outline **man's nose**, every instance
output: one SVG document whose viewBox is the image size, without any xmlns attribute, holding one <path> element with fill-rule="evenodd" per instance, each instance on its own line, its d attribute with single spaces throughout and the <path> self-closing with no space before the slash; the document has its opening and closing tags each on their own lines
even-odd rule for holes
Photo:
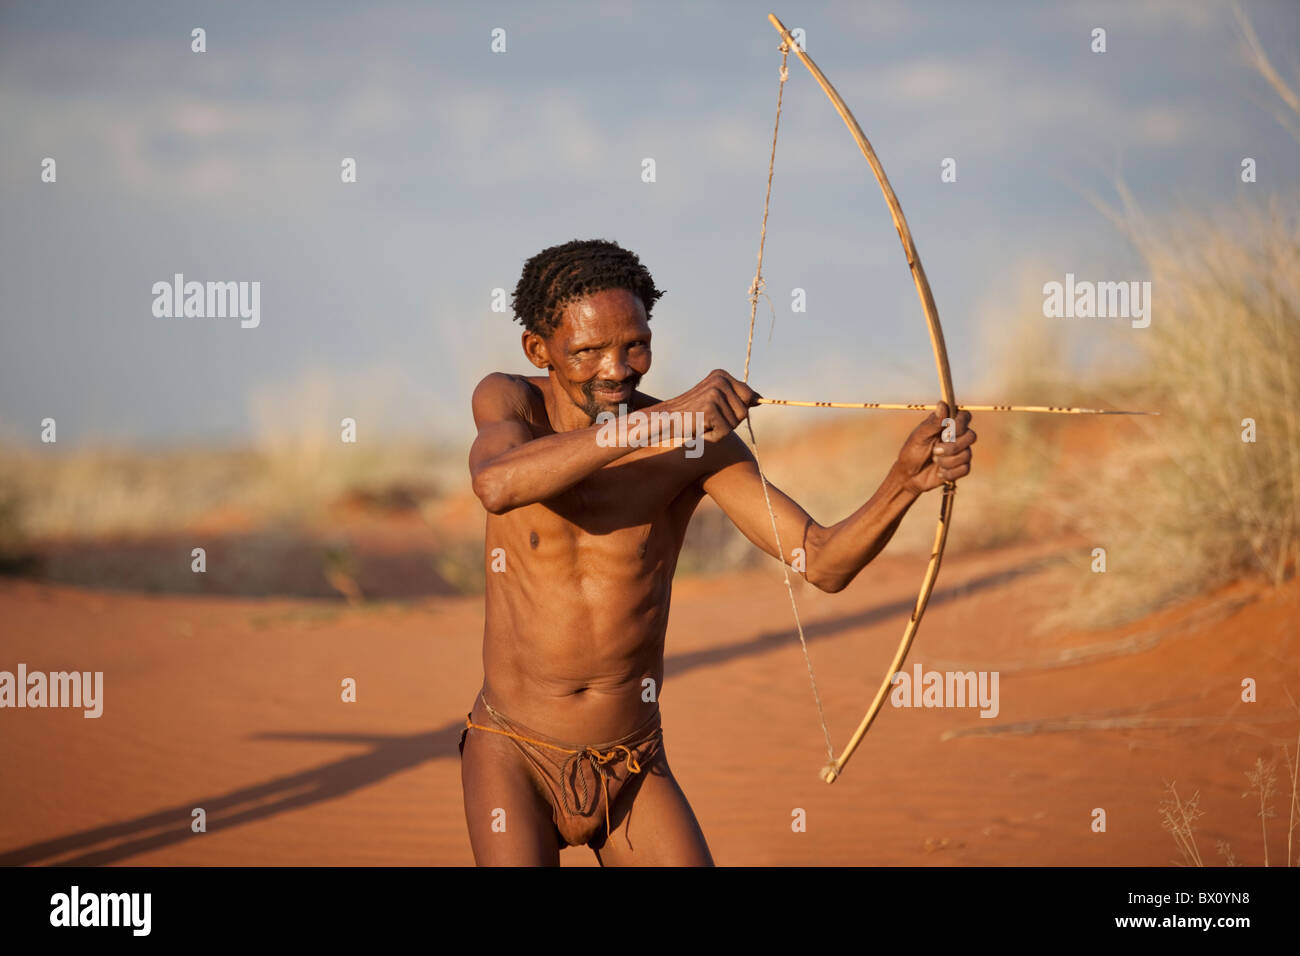
<svg viewBox="0 0 1300 956">
<path fill-rule="evenodd" d="M 628 363 L 625 355 L 620 353 L 608 357 L 601 370 L 601 378 L 612 381 L 623 381 L 633 375 L 634 371 Z"/>
</svg>

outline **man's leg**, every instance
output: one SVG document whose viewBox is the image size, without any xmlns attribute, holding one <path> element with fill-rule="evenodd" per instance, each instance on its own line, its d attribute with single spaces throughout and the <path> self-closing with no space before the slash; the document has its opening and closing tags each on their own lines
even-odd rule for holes
<svg viewBox="0 0 1300 956">
<path fill-rule="evenodd" d="M 618 822 L 611 835 L 593 848 L 601 864 L 607 866 L 713 866 L 713 861 L 700 826 L 683 792 L 673 776 L 662 750 L 649 768 L 630 779 L 615 801 L 613 817 Z"/>
<path fill-rule="evenodd" d="M 478 866 L 559 866 L 560 840 L 552 818 L 552 810 L 535 788 L 525 762 L 510 739 L 487 732 L 470 729 L 465 739 L 461 763 L 465 812 L 474 857 Z"/>
</svg>

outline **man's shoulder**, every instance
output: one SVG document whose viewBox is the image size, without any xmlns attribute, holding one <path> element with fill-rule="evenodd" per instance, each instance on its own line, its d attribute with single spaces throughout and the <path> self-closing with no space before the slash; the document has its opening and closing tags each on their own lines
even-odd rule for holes
<svg viewBox="0 0 1300 956">
<path fill-rule="evenodd" d="M 545 379 L 510 373 L 497 371 L 489 373 L 482 378 L 475 388 L 474 395 L 525 394 L 540 394 L 540 388 L 538 382 Z"/>
<path fill-rule="evenodd" d="M 498 405 L 503 403 L 521 407 L 528 406 L 543 399 L 541 385 L 545 379 L 504 372 L 490 372 L 478 383 L 474 390 L 472 400 L 476 408 L 486 404 Z"/>
<path fill-rule="evenodd" d="M 518 422 L 532 427 L 545 417 L 545 401 L 541 386 L 546 380 L 535 381 L 526 376 L 502 372 L 492 372 L 485 376 L 474 389 L 471 403 L 474 419 L 480 428 L 489 423 L 508 422 Z"/>
</svg>

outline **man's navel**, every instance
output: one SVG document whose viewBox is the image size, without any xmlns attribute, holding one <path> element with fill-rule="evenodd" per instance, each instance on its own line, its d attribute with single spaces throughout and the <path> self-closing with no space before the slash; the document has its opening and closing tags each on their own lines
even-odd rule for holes
<svg viewBox="0 0 1300 956">
<path fill-rule="evenodd" d="M 539 537 L 536 530 L 530 531 L 529 539 L 530 547 L 535 550 L 539 545 Z"/>
</svg>

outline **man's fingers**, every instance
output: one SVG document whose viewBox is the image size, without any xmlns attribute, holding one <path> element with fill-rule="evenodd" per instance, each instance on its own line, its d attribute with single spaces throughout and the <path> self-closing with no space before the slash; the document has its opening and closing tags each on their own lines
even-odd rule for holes
<svg viewBox="0 0 1300 956">
<path fill-rule="evenodd" d="M 733 406 L 742 409 L 757 406 L 760 395 L 744 382 L 736 378 L 728 372 L 722 369 L 715 369 L 707 376 L 703 383 L 713 388 L 735 396 L 738 406 Z"/>
<path fill-rule="evenodd" d="M 924 441 L 929 441 L 938 437 L 943 431 L 943 419 L 938 417 L 936 413 L 932 413 L 929 417 L 920 423 L 914 431 L 914 436 Z"/>
<path fill-rule="evenodd" d="M 713 407 L 714 416 L 723 423 L 730 429 L 734 429 L 739 423 L 740 417 L 738 414 L 731 406 L 730 402 L 723 396 L 718 396 L 714 398 Z"/>
<path fill-rule="evenodd" d="M 735 391 L 737 396 L 744 404 L 747 408 L 757 406 L 759 395 L 743 381 L 735 381 Z"/>
<path fill-rule="evenodd" d="M 936 442 L 933 446 L 932 454 L 936 456 L 941 455 L 955 455 L 970 448 L 976 440 L 975 432 L 966 432 L 951 442 Z"/>
<path fill-rule="evenodd" d="M 693 406 L 703 411 L 706 423 L 703 433 L 714 441 L 720 440 L 726 433 L 735 429 L 747 417 L 749 408 L 758 405 L 758 393 L 723 369 L 714 369 L 689 393 L 679 400 L 689 408 Z"/>
<path fill-rule="evenodd" d="M 936 465 L 941 469 L 950 468 L 965 465 L 969 465 L 971 461 L 971 452 L 968 450 L 952 455 L 936 455 L 933 460 Z"/>
<path fill-rule="evenodd" d="M 736 379 L 725 372 L 726 377 L 721 387 L 722 392 L 726 395 L 738 412 L 757 405 L 757 394 L 745 383 Z"/>
<path fill-rule="evenodd" d="M 952 415 L 947 404 L 941 401 L 936 404 L 936 409 L 927 420 L 927 423 L 933 422 L 939 426 L 938 430 L 942 430 L 942 423 L 947 419 L 951 418 L 956 426 L 955 430 L 958 435 L 963 434 L 967 429 L 972 417 L 970 412 L 966 410 L 958 410 L 956 416 Z"/>
<path fill-rule="evenodd" d="M 726 390 L 723 396 L 727 405 L 736 416 L 737 423 L 745 417 L 750 406 L 740 395 L 736 390 Z"/>
</svg>

